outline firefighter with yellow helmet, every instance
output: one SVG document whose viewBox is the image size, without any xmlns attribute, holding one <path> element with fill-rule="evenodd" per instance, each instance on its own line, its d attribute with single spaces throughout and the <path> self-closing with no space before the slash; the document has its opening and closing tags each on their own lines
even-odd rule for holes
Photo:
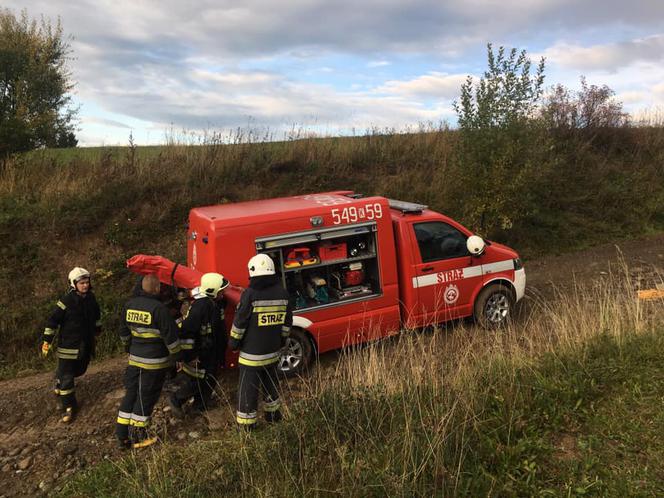
<svg viewBox="0 0 664 498">
<path fill-rule="evenodd" d="M 70 423 L 75 416 L 78 406 L 75 394 L 75 379 L 86 372 L 90 360 L 94 355 L 95 339 L 101 332 L 100 309 L 91 287 L 90 274 L 85 268 L 76 267 L 69 272 L 68 279 L 70 287 L 68 292 L 58 300 L 48 320 L 42 336 L 41 355 L 45 358 L 49 353 L 54 339 L 58 334 L 58 345 L 55 353 L 58 359 L 58 363 L 55 378 L 55 393 L 61 402 L 63 423 Z"/>
<path fill-rule="evenodd" d="M 223 297 L 223 291 L 229 286 L 229 282 L 220 273 L 206 273 L 201 278 L 200 286 L 192 291 L 194 300 L 183 319 L 179 335 L 184 361 L 179 380 L 180 387 L 168 399 L 174 415 L 181 418 L 184 414 L 183 405 L 193 397 L 194 410 L 203 411 L 209 407 L 213 390 L 216 383 L 216 372 L 222 360 L 221 355 L 224 348 L 220 348 L 220 343 L 225 345 L 225 333 L 220 313 L 224 311 L 218 307 L 216 302 Z"/>
</svg>

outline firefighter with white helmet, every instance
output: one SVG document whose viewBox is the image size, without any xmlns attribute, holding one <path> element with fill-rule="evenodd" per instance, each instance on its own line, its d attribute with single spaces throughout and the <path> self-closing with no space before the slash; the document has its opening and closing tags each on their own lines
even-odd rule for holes
<svg viewBox="0 0 664 498">
<path fill-rule="evenodd" d="M 273 260 L 267 255 L 259 254 L 249 259 L 248 268 L 250 279 L 249 287 L 242 294 L 230 334 L 230 348 L 239 351 L 239 370 L 238 403 L 236 418 L 238 425 L 244 429 L 253 429 L 257 421 L 258 395 L 262 387 L 263 392 L 265 419 L 269 422 L 278 422 L 281 418 L 281 404 L 277 366 L 280 356 L 280 350 L 289 335 L 292 322 L 292 306 L 289 301 L 289 296 L 276 273 Z"/>
<path fill-rule="evenodd" d="M 183 365 L 179 380 L 180 386 L 168 399 L 174 415 L 180 418 L 184 416 L 183 405 L 193 397 L 195 410 L 201 412 L 210 406 L 212 392 L 216 383 L 216 373 L 221 362 L 223 349 L 220 345 L 225 345 L 225 332 L 220 314 L 223 313 L 223 306 L 218 306 L 217 302 L 223 299 L 223 291 L 229 286 L 229 282 L 220 273 L 206 273 L 201 278 L 200 286 L 192 292 L 194 300 L 183 319 L 179 335 L 183 356 Z"/>
<path fill-rule="evenodd" d="M 68 423 L 73 420 L 78 407 L 75 392 L 75 379 L 86 372 L 90 359 L 94 355 L 95 337 L 101 333 L 100 308 L 91 289 L 90 274 L 85 268 L 76 267 L 69 272 L 68 279 L 70 286 L 69 291 L 57 301 L 56 305 L 47 321 L 42 338 L 41 353 L 44 358 L 49 354 L 54 338 L 58 335 L 58 345 L 56 352 L 58 363 L 55 378 L 55 393 L 61 402 L 63 422 Z"/>
</svg>

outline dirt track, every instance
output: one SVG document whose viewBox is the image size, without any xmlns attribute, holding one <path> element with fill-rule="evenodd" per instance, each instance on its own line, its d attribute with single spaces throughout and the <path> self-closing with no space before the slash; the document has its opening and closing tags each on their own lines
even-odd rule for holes
<svg viewBox="0 0 664 498">
<path fill-rule="evenodd" d="M 124 357 L 91 364 L 86 375 L 77 381 L 77 396 L 82 405 L 79 416 L 73 424 L 66 426 L 60 423 L 56 402 L 51 389 L 53 376 L 51 372 L 0 382 L 0 497 L 34 495 L 55 488 L 69 475 L 106 458 L 115 459 L 121 457 L 122 451 L 116 448 L 113 432 L 119 401 L 123 394 L 122 375 L 126 363 Z M 603 278 L 610 272 L 622 272 L 626 262 L 634 286 L 646 288 L 664 285 L 664 234 L 652 237 L 601 246 L 571 254 L 544 258 L 526 263 L 528 286 L 527 296 L 550 296 L 554 287 L 564 292 L 576 283 L 584 283 Z M 236 372 L 230 372 L 221 379 L 219 406 L 209 412 L 207 416 L 189 419 L 187 427 L 172 417 L 164 403 L 164 395 L 155 411 L 154 422 L 164 437 L 179 444 L 187 444 L 194 439 L 205 438 L 209 433 L 233 428 L 233 415 L 232 400 L 235 396 Z M 337 356 L 333 352 L 322 357 L 323 366 L 333 364 Z M 298 388 L 295 382 L 290 382 L 289 393 L 296 393 Z"/>
</svg>

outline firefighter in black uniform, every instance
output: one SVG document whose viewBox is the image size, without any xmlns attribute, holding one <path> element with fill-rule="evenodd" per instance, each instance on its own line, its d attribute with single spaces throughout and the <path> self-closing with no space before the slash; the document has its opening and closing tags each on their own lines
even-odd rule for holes
<svg viewBox="0 0 664 498">
<path fill-rule="evenodd" d="M 239 349 L 239 371 L 238 404 L 236 420 L 240 427 L 251 430 L 255 425 L 257 420 L 258 392 L 263 388 L 265 418 L 269 422 L 278 422 L 281 418 L 281 405 L 277 367 L 280 356 L 280 350 L 289 335 L 292 322 L 292 307 L 289 303 L 289 296 L 276 275 L 273 260 L 265 254 L 258 254 L 250 259 L 248 265 L 250 280 L 250 285 L 242 294 L 231 331 L 229 345 L 234 351 Z"/>
<path fill-rule="evenodd" d="M 116 427 L 116 434 L 121 448 L 139 448 L 148 446 L 157 442 L 157 437 L 148 437 L 147 429 L 153 409 L 159 398 L 167 372 L 174 360 L 179 361 L 181 352 L 176 323 L 166 307 L 159 299 L 160 283 L 156 275 L 146 275 L 142 281 L 142 290 L 126 303 L 124 311 L 124 326 L 120 332 L 120 337 L 129 355 L 129 364 L 125 373 L 125 383 L 126 393 L 120 405 Z"/>
<path fill-rule="evenodd" d="M 182 322 L 180 333 L 180 344 L 183 351 L 183 365 L 179 380 L 180 388 L 170 396 L 169 402 L 174 415 L 180 418 L 184 415 L 183 404 L 193 397 L 195 410 L 201 412 L 207 409 L 210 403 L 210 397 L 216 383 L 216 374 L 221 360 L 217 340 L 225 335 L 223 330 L 219 330 L 223 325 L 218 318 L 219 310 L 215 302 L 229 283 L 220 273 L 206 273 L 201 278 L 201 284 L 195 291 L 194 300 Z"/>
<path fill-rule="evenodd" d="M 86 372 L 90 359 L 94 354 L 95 337 L 101 333 L 100 309 L 91 288 L 89 272 L 83 268 L 77 267 L 70 271 L 68 278 L 71 287 L 70 291 L 57 302 L 54 310 L 49 318 L 45 329 L 43 333 L 41 351 L 43 358 L 48 355 L 52 342 L 59 327 L 59 334 L 57 351 L 58 363 L 55 378 L 55 392 L 60 399 L 63 413 L 62 421 L 68 423 L 72 421 L 77 410 L 77 404 L 74 379 L 82 375 Z"/>
</svg>

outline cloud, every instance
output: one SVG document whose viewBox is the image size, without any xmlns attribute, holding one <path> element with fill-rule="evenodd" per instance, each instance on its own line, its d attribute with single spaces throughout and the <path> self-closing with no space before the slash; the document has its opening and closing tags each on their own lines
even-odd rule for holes
<svg viewBox="0 0 664 498">
<path fill-rule="evenodd" d="M 79 0 L 74 2 L 34 0 L 26 6 L 24 1 L 6 0 L 6 5 L 18 10 L 27 6 L 30 15 L 43 13 L 52 18 L 61 16 L 65 30 L 83 43 L 95 42 L 108 49 L 121 42 L 146 56 L 170 55 L 175 47 L 190 53 L 228 59 L 288 53 L 326 52 L 375 53 L 400 52 L 459 53 L 461 44 L 500 39 L 512 34 L 539 35 L 547 31 L 577 33 L 581 29 L 609 26 L 660 26 L 664 13 L 664 3 L 659 0 L 635 0 L 631 2 L 620 0 L 534 0 L 525 4 L 520 0 L 471 0 L 464 2 L 441 2 L 437 0 L 367 0 L 360 2 L 353 0 L 297 0 L 281 3 L 275 11 L 273 0 L 247 0 L 243 2 L 204 0 L 185 2 L 173 0 L 117 0 L 110 2 Z M 154 50 L 144 52 L 149 45 Z"/>
<path fill-rule="evenodd" d="M 81 123 L 85 125 L 96 125 L 106 127 L 118 128 L 127 129 L 131 129 L 132 127 L 125 123 L 110 119 L 97 117 L 93 116 L 81 116 Z"/>
<path fill-rule="evenodd" d="M 370 61 L 367 65 L 367 67 L 371 68 L 382 67 L 390 65 L 390 61 L 380 60 L 378 61 Z"/>
<path fill-rule="evenodd" d="M 638 91 L 625 91 L 616 94 L 614 99 L 626 105 L 634 104 L 638 104 L 643 102 L 647 100 L 649 96 L 646 92 Z"/>
<path fill-rule="evenodd" d="M 432 72 L 428 74 L 411 80 L 403 81 L 388 81 L 376 91 L 384 93 L 416 97 L 431 97 L 443 99 L 453 99 L 459 95 L 460 88 L 468 76 L 459 74 L 453 75 L 449 75 L 437 72 Z"/>
<path fill-rule="evenodd" d="M 571 68 L 584 71 L 616 71 L 620 68 L 628 66 L 638 62 L 664 62 L 664 33 L 644 38 L 615 43 L 586 47 L 578 45 L 559 43 L 546 50 L 544 54 L 548 61 L 565 68 Z"/>
<path fill-rule="evenodd" d="M 88 102 L 114 118 L 105 125 L 121 129 L 123 115 L 129 123 L 139 120 L 163 129 L 172 125 L 181 128 L 237 127 L 250 120 L 269 126 L 282 126 L 286 123 L 311 123 L 332 128 L 378 126 L 395 126 L 451 116 L 450 100 L 456 97 L 467 73 L 478 73 L 484 66 L 484 45 L 489 40 L 506 45 L 539 47 L 561 74 L 584 72 L 609 71 L 616 90 L 637 105 L 639 94 L 655 95 L 652 79 L 663 72 L 650 66 L 636 77 L 650 79 L 635 86 L 635 77 L 621 69 L 646 65 L 661 66 L 664 41 L 661 31 L 664 3 L 660 0 L 589 0 L 581 3 L 576 0 L 469 0 L 462 2 L 383 0 L 296 0 L 280 3 L 276 10 L 274 0 L 195 0 L 190 3 L 172 0 L 116 0 L 112 1 L 82 0 L 5 0 L 4 5 L 17 11 L 26 6 L 30 16 L 61 17 L 65 34 L 73 36 L 71 70 L 77 83 L 77 98 L 85 107 Z M 613 30 L 632 41 L 584 45 L 583 41 Z M 103 126 L 82 114 L 83 122 Z M 390 74 L 388 81 L 378 80 L 381 74 Z"/>
</svg>

